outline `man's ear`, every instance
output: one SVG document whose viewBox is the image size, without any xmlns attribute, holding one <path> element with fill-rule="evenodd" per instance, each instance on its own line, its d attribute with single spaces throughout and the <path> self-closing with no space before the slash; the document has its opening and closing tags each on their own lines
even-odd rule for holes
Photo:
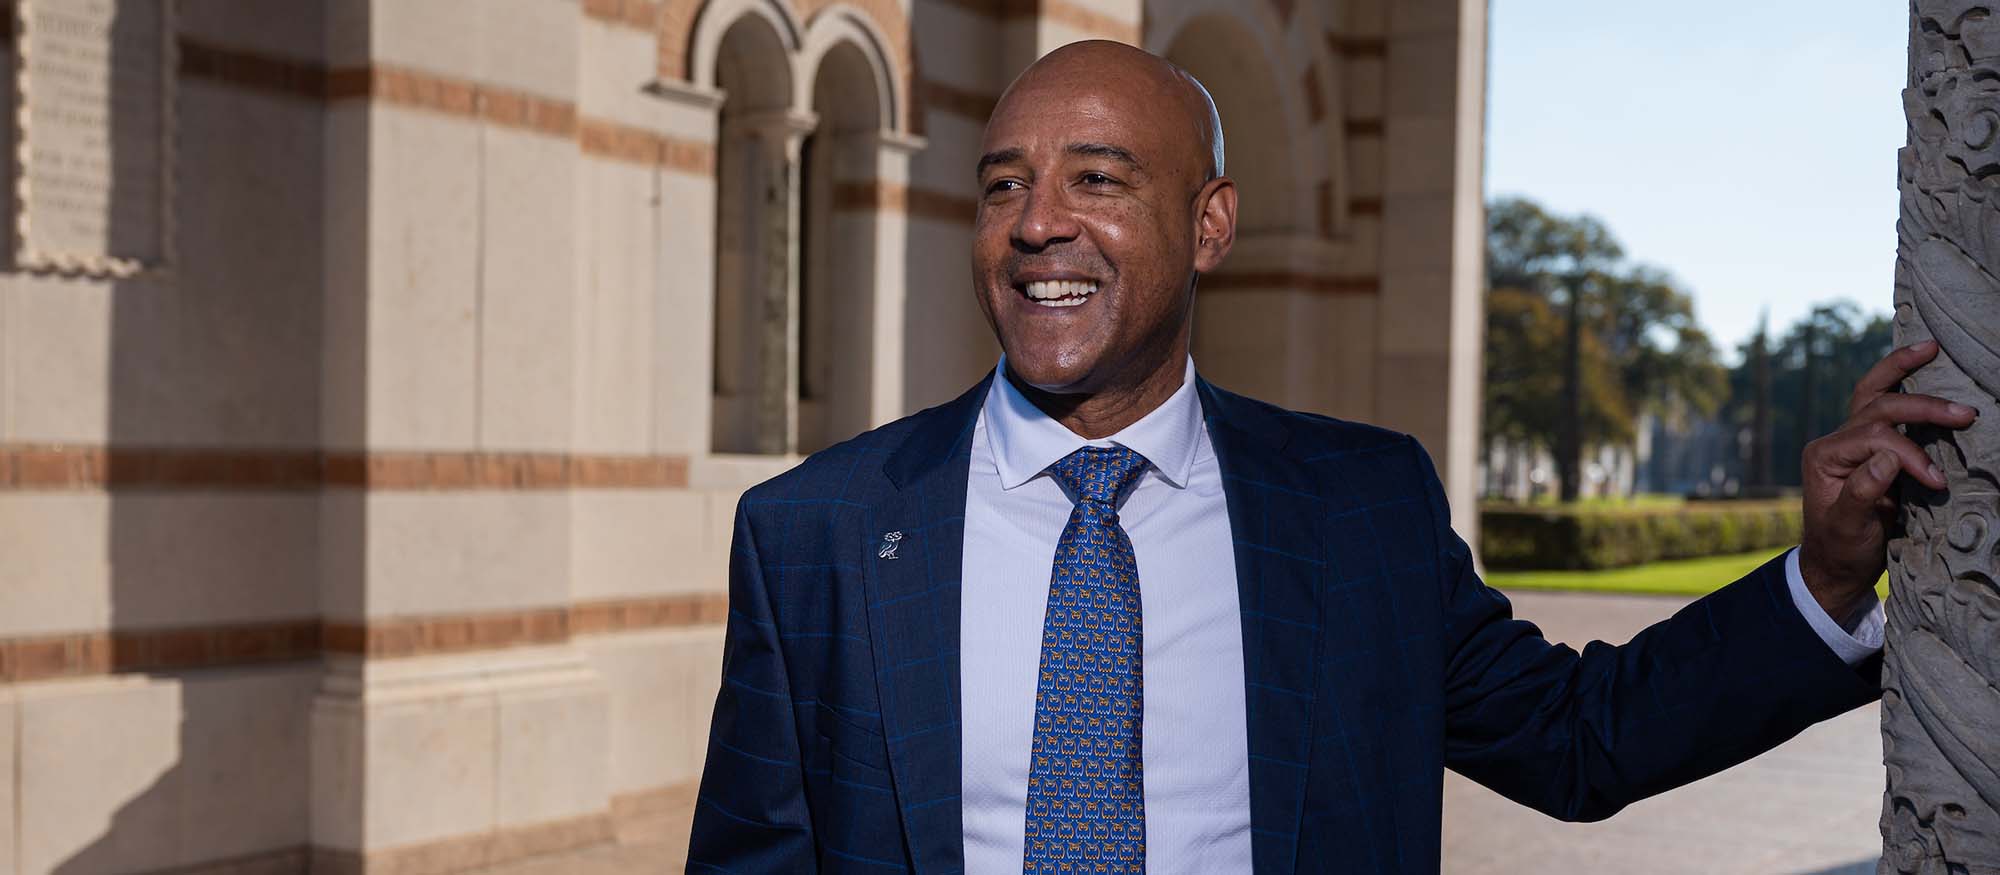
<svg viewBox="0 0 2000 875">
<path fill-rule="evenodd" d="M 1233 246 L 1236 231 L 1237 211 L 1237 187 L 1229 177 L 1219 177 L 1207 182 L 1197 195 L 1195 200 L 1197 240 L 1193 269 L 1199 274 L 1207 274 L 1220 267 Z"/>
</svg>

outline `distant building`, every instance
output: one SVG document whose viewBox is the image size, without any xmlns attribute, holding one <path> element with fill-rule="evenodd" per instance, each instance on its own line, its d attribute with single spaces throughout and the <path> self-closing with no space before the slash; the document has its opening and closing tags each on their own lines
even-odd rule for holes
<svg viewBox="0 0 2000 875">
<path fill-rule="evenodd" d="M 1485 3 L 1478 0 L 1040 0 L 326 0 L 295 3 L 14 0 L 8 63 L 8 266 L 0 275 L 0 872 L 302 871 L 432 873 L 610 839 L 617 818 L 690 809 L 719 672 L 731 511 L 741 491 L 827 444 L 964 390 L 998 354 L 972 302 L 967 255 L 977 193 L 972 170 L 984 118 L 1016 71 L 1054 47 L 1089 36 L 1128 40 L 1169 56 L 1202 77 L 1218 98 L 1243 199 L 1242 237 L 1227 269 L 1202 280 L 1194 356 L 1221 385 L 1280 403 L 1414 432 L 1440 463 L 1460 526 L 1472 537 L 1479 394 Z"/>
</svg>

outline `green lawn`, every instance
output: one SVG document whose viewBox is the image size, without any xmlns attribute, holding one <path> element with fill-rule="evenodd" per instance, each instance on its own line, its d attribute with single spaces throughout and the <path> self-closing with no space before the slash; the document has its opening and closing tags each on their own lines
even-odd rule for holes
<svg viewBox="0 0 2000 875">
<path fill-rule="evenodd" d="M 1584 591 L 1594 592 L 1696 596 L 1704 595 L 1745 575 L 1783 550 L 1774 549 L 1731 555 L 1659 562 L 1624 568 L 1596 571 L 1490 571 L 1485 578 L 1489 585 L 1503 589 Z M 1886 598 L 1886 576 L 1877 586 L 1878 593 Z"/>
<path fill-rule="evenodd" d="M 1684 506 L 1688 503 L 1685 496 L 1653 493 L 1639 493 L 1629 496 L 1595 497 L 1586 498 L 1570 503 L 1567 507 L 1582 511 L 1605 510 L 1662 509 Z M 1524 503 L 1495 500 L 1483 500 L 1481 505 L 1497 509 L 1548 508 L 1562 507 L 1555 495 L 1542 495 L 1531 501 Z"/>
</svg>

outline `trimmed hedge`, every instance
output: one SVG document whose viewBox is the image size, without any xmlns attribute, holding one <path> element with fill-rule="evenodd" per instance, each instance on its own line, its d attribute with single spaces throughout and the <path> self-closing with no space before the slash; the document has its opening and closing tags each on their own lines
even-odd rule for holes
<svg viewBox="0 0 2000 875">
<path fill-rule="evenodd" d="M 1802 531 L 1802 510 L 1797 500 L 1692 502 L 1668 508 L 1545 508 L 1502 505 L 1483 506 L 1481 516 L 1482 558 L 1488 568 L 1524 570 L 1592 570 L 1636 565 L 1655 561 L 1731 554 L 1796 545 Z"/>
</svg>

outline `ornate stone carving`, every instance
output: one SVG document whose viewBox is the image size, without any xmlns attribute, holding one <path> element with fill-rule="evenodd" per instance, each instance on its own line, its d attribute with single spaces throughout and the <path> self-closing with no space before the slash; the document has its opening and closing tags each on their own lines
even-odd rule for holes
<svg viewBox="0 0 2000 875">
<path fill-rule="evenodd" d="M 1892 590 L 1884 671 L 1883 732 L 1888 781 L 1881 824 L 1885 844 L 1881 875 L 1993 875 L 2000 872 L 2000 648 L 2000 414 L 2000 183 L 2000 21 L 1990 0 L 1914 0 L 1912 10 L 1909 81 L 1904 96 L 1910 143 L 1899 154 L 1901 210 L 1895 292 L 1897 343 L 1936 339 L 1942 347 L 1938 359 L 1905 382 L 1906 390 L 1961 400 L 1987 414 L 1968 430 L 1912 429 L 1911 433 L 1948 476 L 1948 491 L 1930 491 L 1905 478 L 1901 498 L 1905 532 L 1889 545 Z"/>
</svg>

